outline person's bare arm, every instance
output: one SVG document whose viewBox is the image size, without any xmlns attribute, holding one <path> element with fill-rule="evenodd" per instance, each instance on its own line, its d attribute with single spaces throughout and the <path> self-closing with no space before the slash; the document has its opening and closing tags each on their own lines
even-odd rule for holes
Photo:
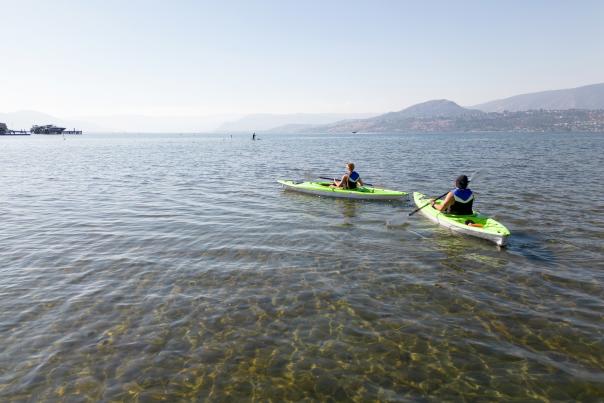
<svg viewBox="0 0 604 403">
<path fill-rule="evenodd" d="M 441 211 L 445 210 L 453 203 L 454 199 L 453 193 L 449 192 L 446 196 L 442 204 L 435 204 L 435 200 L 431 200 L 432 202 L 432 206 L 437 210 Z"/>
<path fill-rule="evenodd" d="M 359 182 L 360 186 L 364 186 L 364 181 L 363 183 L 362 178 L 361 180 L 360 178 L 356 181 Z"/>
</svg>

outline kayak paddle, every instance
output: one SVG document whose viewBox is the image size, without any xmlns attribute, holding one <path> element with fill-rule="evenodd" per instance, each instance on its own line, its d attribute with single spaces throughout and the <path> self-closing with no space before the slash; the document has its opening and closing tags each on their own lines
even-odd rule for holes
<svg viewBox="0 0 604 403">
<path fill-rule="evenodd" d="M 438 200 L 446 196 L 449 192 L 450 191 L 448 191 L 443 194 L 433 199 L 434 200 L 427 203 L 422 206 L 417 208 L 408 214 L 408 216 L 412 216 L 413 215 L 417 212 L 426 207 L 437 200 Z"/>
</svg>

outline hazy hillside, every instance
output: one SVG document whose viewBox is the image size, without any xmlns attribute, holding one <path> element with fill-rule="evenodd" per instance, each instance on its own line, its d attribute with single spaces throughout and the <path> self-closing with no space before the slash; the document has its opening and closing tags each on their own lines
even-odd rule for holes
<svg viewBox="0 0 604 403">
<path fill-rule="evenodd" d="M 368 113 L 362 114 L 319 114 L 309 113 L 287 114 L 257 114 L 244 116 L 233 114 L 202 116 L 153 116 L 131 115 L 95 116 L 70 119 L 60 118 L 36 111 L 21 111 L 9 113 L 0 113 L 0 121 L 13 130 L 27 130 L 33 125 L 53 124 L 71 129 L 75 128 L 90 132 L 191 132 L 195 133 L 208 132 L 234 133 L 238 132 L 307 133 L 386 132 L 425 132 L 458 130 L 462 131 L 499 130 L 524 131 L 557 130 L 575 130 L 598 131 L 601 126 L 600 113 L 580 113 L 581 110 L 604 110 L 604 83 L 569 89 L 548 91 L 519 95 L 478 105 L 473 108 L 465 108 L 447 99 L 433 100 L 411 106 L 403 110 L 377 115 Z M 532 113 L 515 115 L 497 113 L 502 111 L 515 112 L 540 111 L 562 111 L 559 115 L 561 120 L 557 121 L 556 114 Z"/>
<path fill-rule="evenodd" d="M 569 109 L 565 110 L 536 110 L 499 113 L 495 112 L 488 113 L 461 107 L 453 102 L 444 100 L 438 100 L 415 105 L 398 112 L 393 112 L 367 119 L 346 120 L 326 125 L 318 125 L 310 127 L 285 126 L 275 129 L 274 132 L 287 133 L 409 133 L 482 132 L 604 132 L 604 110 Z"/>
<path fill-rule="evenodd" d="M 237 120 L 222 124 L 217 130 L 219 132 L 250 132 L 267 131 L 279 127 L 292 125 L 297 126 L 322 125 L 348 119 L 358 119 L 371 117 L 377 115 L 369 113 L 333 114 L 326 113 L 324 114 L 299 113 L 297 114 L 257 114 L 245 116 Z"/>
<path fill-rule="evenodd" d="M 345 120 L 325 125 L 318 125 L 311 127 L 290 127 L 289 129 L 294 132 L 300 132 L 304 131 L 309 132 L 342 133 L 355 131 L 362 132 L 395 132 L 411 130 L 410 122 L 421 119 L 436 118 L 448 119 L 462 117 L 470 118 L 485 115 L 481 111 L 464 108 L 454 102 L 447 100 L 433 100 L 411 106 L 398 112 L 392 112 L 366 119 L 357 119 Z M 287 127 L 282 127 L 282 129 L 287 129 Z"/>
<path fill-rule="evenodd" d="M 478 110 L 474 110 L 462 107 L 452 101 L 444 99 L 440 100 L 432 100 L 414 105 L 400 111 L 387 113 L 373 118 L 374 120 L 395 119 L 402 120 L 400 119 L 430 117 L 451 117 L 483 114 Z"/>
<path fill-rule="evenodd" d="M 571 89 L 554 90 L 518 95 L 503 99 L 488 102 L 472 107 L 487 112 L 517 111 L 536 110 L 542 109 L 551 110 L 576 109 L 604 109 L 604 83 L 600 83 Z"/>
</svg>

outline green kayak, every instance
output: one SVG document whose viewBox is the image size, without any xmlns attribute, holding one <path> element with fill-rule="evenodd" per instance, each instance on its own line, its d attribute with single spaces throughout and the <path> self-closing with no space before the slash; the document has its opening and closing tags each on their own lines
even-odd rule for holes
<svg viewBox="0 0 604 403">
<path fill-rule="evenodd" d="M 472 215 L 462 215 L 446 214 L 434 209 L 431 205 L 419 210 L 424 216 L 437 223 L 456 232 L 489 240 L 500 246 L 505 246 L 510 235 L 510 231 L 503 225 L 497 221 L 481 214 L 475 211 Z M 415 204 L 420 207 L 428 203 L 430 198 L 423 194 L 418 192 L 414 192 L 413 196 Z M 442 203 L 442 200 L 437 200 L 437 204 Z M 465 224 L 468 222 L 473 225 Z"/>
<path fill-rule="evenodd" d="M 360 187 L 356 189 L 346 189 L 330 187 L 331 182 L 325 181 L 305 181 L 283 180 L 278 181 L 285 189 L 314 195 L 330 197 L 355 199 L 372 200 L 398 200 L 405 197 L 408 193 L 366 186 Z"/>
</svg>

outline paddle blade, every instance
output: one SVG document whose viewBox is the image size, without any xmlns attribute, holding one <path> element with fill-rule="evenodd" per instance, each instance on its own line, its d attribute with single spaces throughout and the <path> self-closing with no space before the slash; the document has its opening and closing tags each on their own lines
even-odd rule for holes
<svg viewBox="0 0 604 403">
<path fill-rule="evenodd" d="M 303 173 L 303 178 L 307 181 L 311 181 L 315 179 L 316 178 L 316 174 L 315 176 L 312 171 L 308 170 L 304 170 Z"/>
<path fill-rule="evenodd" d="M 472 182 L 476 180 L 480 175 L 481 170 L 477 170 L 468 178 L 468 182 Z"/>
<path fill-rule="evenodd" d="M 392 217 L 386 221 L 386 225 L 389 227 L 393 227 L 406 225 L 408 222 L 409 216 L 406 214 L 397 214 Z"/>
</svg>

